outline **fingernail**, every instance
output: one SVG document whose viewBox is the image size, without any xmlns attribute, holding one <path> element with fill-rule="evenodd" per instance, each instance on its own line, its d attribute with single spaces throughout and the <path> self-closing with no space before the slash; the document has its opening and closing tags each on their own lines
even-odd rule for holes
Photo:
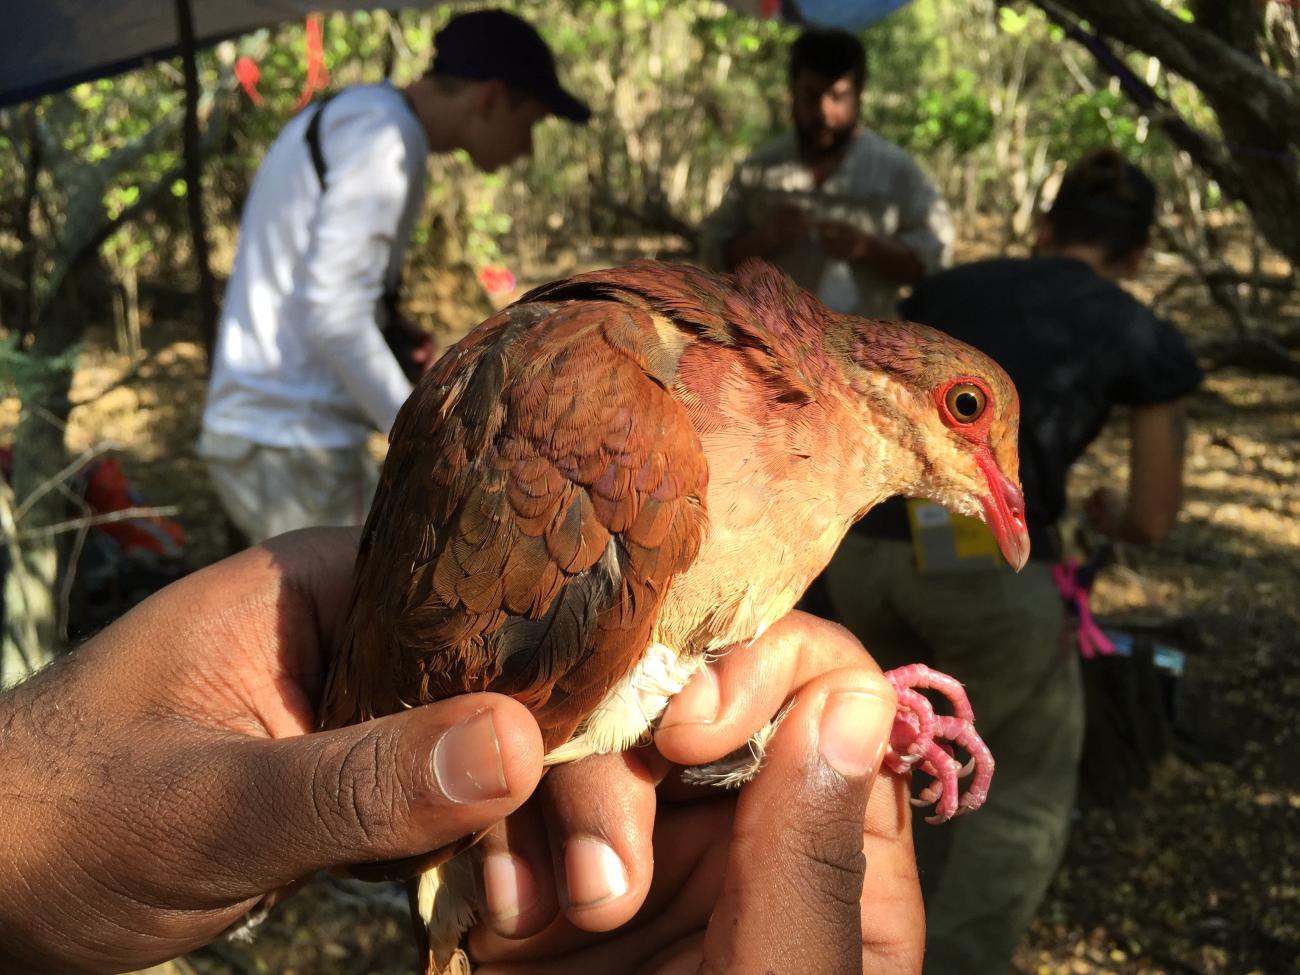
<svg viewBox="0 0 1300 975">
<path fill-rule="evenodd" d="M 432 767 L 438 787 L 448 799 L 458 803 L 469 803 L 504 797 L 509 793 L 491 710 L 484 710 L 446 730 L 435 745 L 432 756 Z"/>
<path fill-rule="evenodd" d="M 499 926 L 509 927 L 509 922 L 518 917 L 536 904 L 539 894 L 538 886 L 532 871 L 525 860 L 510 853 L 495 853 L 487 856 L 483 864 L 484 890 L 486 907 L 490 921 Z"/>
<path fill-rule="evenodd" d="M 623 895 L 630 889 L 625 868 L 615 851 L 605 842 L 593 837 L 576 837 L 568 841 L 565 850 L 565 870 L 568 905 L 578 907 L 593 906 Z"/>
<path fill-rule="evenodd" d="M 872 694 L 843 691 L 831 695 L 824 706 L 819 733 L 819 745 L 822 756 L 833 769 L 848 778 L 856 778 L 872 774 L 878 767 L 892 727 L 894 708 L 889 702 Z"/>
<path fill-rule="evenodd" d="M 674 696 L 658 727 L 660 730 L 670 727 L 689 724 L 711 724 L 716 721 L 720 710 L 720 693 L 716 675 L 711 667 L 705 666 L 695 674 L 683 690 Z"/>
</svg>

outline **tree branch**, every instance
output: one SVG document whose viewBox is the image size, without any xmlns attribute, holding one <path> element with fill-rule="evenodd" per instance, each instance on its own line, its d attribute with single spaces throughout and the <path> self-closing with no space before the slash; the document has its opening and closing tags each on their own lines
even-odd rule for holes
<svg viewBox="0 0 1300 975">
<path fill-rule="evenodd" d="M 1236 103 L 1260 118 L 1269 118 L 1295 142 L 1300 142 L 1300 86 L 1275 74 L 1260 61 L 1243 53 L 1210 32 L 1180 19 L 1149 0 L 1068 0 L 1065 7 L 1089 22 L 1099 32 L 1157 57 L 1171 70 L 1191 80 L 1217 100 Z M 1032 0 L 1047 12 L 1048 4 L 1059 6 L 1052 0 Z"/>
<path fill-rule="evenodd" d="M 1048 16 L 1061 27 L 1068 37 L 1083 46 L 1103 69 L 1114 76 L 1130 99 L 1159 126 L 1179 148 L 1186 152 L 1232 197 L 1241 198 L 1241 188 L 1229 154 L 1224 147 L 1205 133 L 1191 126 L 1173 107 L 1132 71 L 1102 38 L 1083 29 L 1063 6 L 1053 0 L 1033 0 Z"/>
<path fill-rule="evenodd" d="M 107 441 L 88 448 L 77 458 L 32 491 L 15 510 L 14 517 L 16 522 L 20 522 L 26 514 L 39 499 L 61 485 L 97 456 L 119 447 L 117 443 Z"/>
<path fill-rule="evenodd" d="M 1120 79 L 1126 93 L 1231 197 L 1246 203 L 1258 228 L 1270 243 L 1294 262 L 1300 262 L 1300 226 L 1293 217 L 1300 208 L 1300 83 L 1274 74 L 1257 56 L 1257 33 L 1231 21 L 1225 26 L 1220 17 L 1189 24 L 1165 12 L 1152 0 L 1033 0 L 1050 18 L 1059 23 L 1111 73 Z M 1192 128 L 1125 65 L 1100 38 L 1104 36 L 1147 53 L 1197 87 L 1217 119 L 1223 138 L 1213 138 Z M 1096 35 L 1083 30 L 1077 18 L 1087 18 Z"/>
<path fill-rule="evenodd" d="M 67 520 L 49 525 L 20 530 L 21 538 L 47 537 L 66 532 L 134 519 L 173 516 L 179 513 L 179 506 L 172 505 L 157 507 L 132 507 L 102 514 Z"/>
</svg>

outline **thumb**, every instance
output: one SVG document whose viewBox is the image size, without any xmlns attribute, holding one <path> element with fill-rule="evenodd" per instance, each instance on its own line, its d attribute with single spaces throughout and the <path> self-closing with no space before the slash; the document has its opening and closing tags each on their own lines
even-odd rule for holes
<svg viewBox="0 0 1300 975">
<path fill-rule="evenodd" d="M 493 693 L 461 696 L 355 726 L 293 738 L 222 745 L 204 777 L 222 789 L 216 801 L 206 803 L 207 821 L 196 825 L 207 833 L 213 848 L 207 872 L 229 870 L 224 889 L 237 896 L 254 896 L 327 867 L 395 859 L 427 853 L 500 821 L 528 799 L 541 777 L 543 748 L 540 732 L 528 709 L 514 700 Z"/>
<path fill-rule="evenodd" d="M 705 937 L 703 970 L 788 972 L 859 973 L 869 958 L 872 972 L 920 970 L 923 915 L 906 822 L 883 843 L 874 837 L 868 800 L 892 727 L 896 704 L 892 689 L 880 674 L 860 667 L 833 671 L 800 688 L 790 712 L 776 731 L 759 776 L 743 789 L 737 806 L 723 891 Z M 883 781 L 875 796 L 885 808 L 893 805 L 893 792 Z"/>
</svg>

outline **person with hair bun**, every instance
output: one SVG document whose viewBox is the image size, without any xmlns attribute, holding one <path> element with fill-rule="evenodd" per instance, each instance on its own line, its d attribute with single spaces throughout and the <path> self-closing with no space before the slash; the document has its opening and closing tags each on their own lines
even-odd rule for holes
<svg viewBox="0 0 1300 975">
<path fill-rule="evenodd" d="M 903 317 L 934 326 L 994 357 L 1015 382 L 1021 399 L 1020 459 L 1032 559 L 1019 575 L 1008 571 L 974 525 L 934 507 L 898 498 L 879 506 L 852 530 L 823 577 L 834 615 L 858 637 L 884 668 L 919 659 L 965 683 L 983 735 L 998 763 L 994 785 L 980 815 L 915 834 L 927 905 L 926 973 L 957 975 L 1004 973 L 1055 872 L 1065 847 L 1084 731 L 1083 696 L 1077 658 L 1051 568 L 1062 557 L 1055 525 L 1065 511 L 1068 470 L 1098 435 L 1114 407 L 1129 407 L 1130 469 L 1126 495 L 1104 487 L 1087 499 L 1084 512 L 1093 529 L 1127 543 L 1157 543 L 1171 530 L 1181 503 L 1185 427 L 1182 400 L 1199 386 L 1202 374 L 1180 334 L 1119 285 L 1142 265 L 1155 215 L 1156 189 L 1142 170 L 1111 148 L 1084 156 L 1068 171 L 1050 210 L 1040 223 L 1032 257 L 987 260 L 953 268 L 922 281 L 901 307 Z"/>
</svg>

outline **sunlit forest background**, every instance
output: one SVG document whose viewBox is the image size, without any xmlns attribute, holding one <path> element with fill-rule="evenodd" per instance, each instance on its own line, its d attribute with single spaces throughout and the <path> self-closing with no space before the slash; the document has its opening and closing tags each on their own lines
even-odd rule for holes
<svg viewBox="0 0 1300 975">
<path fill-rule="evenodd" d="M 1185 332 L 1209 378 L 1193 401 L 1184 521 L 1159 550 L 1127 553 L 1099 582 L 1093 608 L 1105 619 L 1174 645 L 1189 654 L 1174 712 L 1175 747 L 1118 802 L 1082 806 L 1067 862 L 1017 960 L 1030 973 L 1278 973 L 1300 970 L 1300 773 L 1294 759 L 1300 684 L 1300 494 L 1296 489 L 1300 447 L 1300 190 L 1295 151 L 1300 144 L 1300 10 L 1291 2 L 1245 0 L 1251 35 L 1213 23 L 1212 4 L 1125 0 L 1114 9 L 1149 7 L 1227 38 L 1276 81 L 1260 119 L 1229 116 L 1224 82 L 1172 72 L 1153 44 L 1111 42 L 1106 49 L 1155 101 L 1142 108 L 1106 63 L 1047 13 L 1095 5 L 915 1 L 863 33 L 870 57 L 863 121 L 919 158 L 949 202 L 958 225 L 957 260 L 1027 252 L 1035 220 L 1070 162 L 1097 145 L 1114 145 L 1145 168 L 1160 187 L 1160 225 L 1147 269 L 1132 289 Z M 6 448 L 0 507 L 7 566 L 1 683 L 107 622 L 156 582 L 215 560 L 227 552 L 226 525 L 194 452 L 208 359 L 180 148 L 184 93 L 179 62 L 163 62 L 0 111 L 0 447 Z M 797 27 L 746 17 L 713 0 L 544 0 L 506 5 L 537 23 L 555 49 L 564 79 L 595 108 L 590 126 L 542 125 L 532 160 L 491 176 L 476 173 L 466 158 L 432 157 L 427 212 L 409 252 L 407 310 L 445 346 L 525 287 L 569 272 L 645 256 L 691 260 L 700 222 L 720 200 L 737 161 L 788 125 L 786 54 Z M 305 99 L 355 82 L 412 81 L 427 65 L 434 35 L 454 9 L 442 4 L 398 13 L 334 14 L 256 32 L 199 53 L 203 215 L 218 289 L 234 258 L 240 212 L 263 151 Z M 405 972 L 405 907 L 323 882 L 285 906 L 252 944 L 220 943 L 172 965 L 174 971 L 213 973 Z M 74 476 L 89 459 L 116 456 L 145 506 L 184 527 L 184 555 L 125 582 L 84 566 L 93 538 Z M 1123 425 L 1106 433 L 1083 463 L 1074 494 L 1124 475 Z M 308 34 L 321 27 L 326 78 L 309 71 Z M 255 94 L 236 78 L 241 58 L 258 66 Z M 1190 144 L 1171 118 L 1209 141 Z M 1276 113 L 1291 92 L 1296 112 Z"/>
</svg>

